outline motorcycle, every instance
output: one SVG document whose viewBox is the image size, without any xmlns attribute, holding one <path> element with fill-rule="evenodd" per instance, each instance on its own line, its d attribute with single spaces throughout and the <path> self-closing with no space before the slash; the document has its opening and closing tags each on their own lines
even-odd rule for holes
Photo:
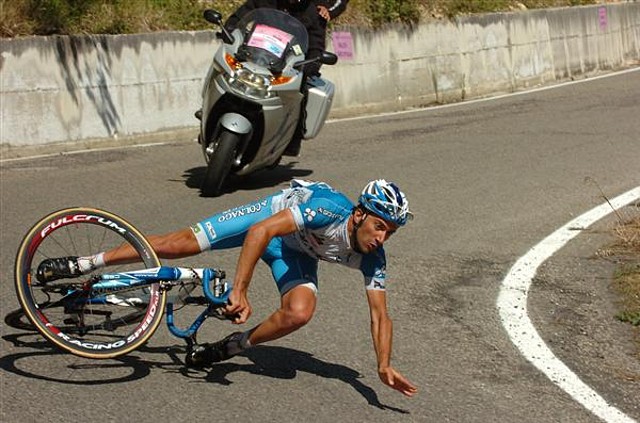
<svg viewBox="0 0 640 423">
<path fill-rule="evenodd" d="M 305 65 L 315 61 L 330 65 L 337 63 L 337 55 L 327 52 L 315 59 L 305 59 L 308 43 L 308 34 L 302 23 L 288 14 L 276 9 L 259 8 L 250 12 L 241 19 L 235 29 L 229 31 L 223 26 L 221 13 L 209 9 L 204 12 L 205 19 L 221 28 L 217 36 L 223 41 L 216 52 L 204 82 L 202 108 L 196 115 L 200 120 L 200 133 L 198 139 L 208 166 L 201 187 L 204 196 L 220 196 L 225 181 L 231 174 L 242 176 L 263 169 L 276 167 L 294 134 L 300 118 L 305 115 L 303 139 L 313 139 L 320 131 L 329 112 L 335 89 L 333 83 L 320 77 L 306 78 L 303 72 Z M 303 90 L 308 93 L 305 106 Z M 303 105 L 306 113 L 301 115 Z"/>
</svg>

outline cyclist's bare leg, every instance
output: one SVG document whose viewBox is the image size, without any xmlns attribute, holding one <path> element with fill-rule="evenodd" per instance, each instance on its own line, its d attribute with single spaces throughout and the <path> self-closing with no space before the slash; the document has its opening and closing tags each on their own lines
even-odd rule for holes
<svg viewBox="0 0 640 423">
<path fill-rule="evenodd" d="M 161 258 L 170 259 L 186 257 L 198 254 L 202 251 L 190 227 L 182 230 L 181 230 L 162 235 L 152 235 L 147 237 L 152 247 L 160 259 Z M 104 253 L 104 261 L 106 265 L 110 265 L 130 263 L 136 262 L 140 260 L 138 255 L 131 245 L 125 244 Z"/>
<path fill-rule="evenodd" d="M 48 258 L 39 263 L 36 274 L 39 281 L 44 283 L 63 278 L 73 278 L 106 266 L 120 264 L 140 262 L 141 260 L 135 249 L 129 244 L 123 244 L 105 252 L 99 252 L 90 256 L 78 257 L 72 256 L 68 257 Z M 201 248 L 191 228 L 189 228 L 162 235 L 155 235 L 147 238 L 158 257 L 171 259 L 191 256 L 202 252 Z"/>
<path fill-rule="evenodd" d="M 315 311 L 316 303 L 316 295 L 314 291 L 307 287 L 303 286 L 297 286 L 286 293 L 281 300 L 281 307 L 251 331 L 249 338 L 250 345 L 255 345 L 280 338 L 300 328 L 310 321 Z"/>
</svg>

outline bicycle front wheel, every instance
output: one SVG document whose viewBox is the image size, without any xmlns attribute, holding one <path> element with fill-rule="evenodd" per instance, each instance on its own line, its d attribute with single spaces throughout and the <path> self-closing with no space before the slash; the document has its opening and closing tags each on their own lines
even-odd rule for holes
<svg viewBox="0 0 640 423">
<path fill-rule="evenodd" d="M 95 274 L 87 274 L 74 278 L 67 278 L 44 282 L 37 279 L 37 268 L 44 260 L 65 257 L 86 257 L 118 247 L 129 245 L 138 253 L 139 262 L 131 264 L 109 267 L 109 272 L 121 272 L 160 266 L 160 262 L 148 241 L 137 229 L 120 217 L 106 211 L 89 208 L 69 208 L 52 213 L 35 224 L 23 239 L 17 254 L 15 266 L 15 288 L 24 313 L 42 335 L 57 347 L 79 356 L 96 359 L 114 358 L 128 353 L 139 347 L 151 337 L 161 321 L 166 301 L 165 293 L 157 283 L 124 291 L 96 294 L 91 291 L 90 286 Z"/>
</svg>

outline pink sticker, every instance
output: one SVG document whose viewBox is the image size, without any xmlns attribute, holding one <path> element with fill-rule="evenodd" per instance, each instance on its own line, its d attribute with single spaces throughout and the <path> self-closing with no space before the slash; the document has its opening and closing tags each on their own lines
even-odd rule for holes
<svg viewBox="0 0 640 423">
<path fill-rule="evenodd" d="M 339 32 L 337 31 L 332 33 L 332 38 L 333 48 L 335 53 L 339 59 L 346 60 L 353 60 L 354 56 L 353 40 L 350 32 Z"/>
<path fill-rule="evenodd" d="M 281 30 L 261 24 L 257 24 L 247 45 L 250 46 L 260 48 L 269 51 L 278 57 L 282 57 L 287 45 L 293 36 Z"/>
<path fill-rule="evenodd" d="M 607 29 L 608 23 L 607 8 L 605 7 L 601 7 L 598 9 L 599 19 L 600 29 L 603 30 Z"/>
</svg>

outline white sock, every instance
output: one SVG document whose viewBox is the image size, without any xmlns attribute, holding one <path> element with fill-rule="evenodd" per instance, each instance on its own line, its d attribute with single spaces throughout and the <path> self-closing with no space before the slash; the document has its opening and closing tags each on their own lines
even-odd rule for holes
<svg viewBox="0 0 640 423">
<path fill-rule="evenodd" d="M 83 274 L 103 267 L 105 266 L 104 256 L 104 252 L 91 256 L 83 257 L 79 257 L 77 261 L 80 270 Z"/>
</svg>

